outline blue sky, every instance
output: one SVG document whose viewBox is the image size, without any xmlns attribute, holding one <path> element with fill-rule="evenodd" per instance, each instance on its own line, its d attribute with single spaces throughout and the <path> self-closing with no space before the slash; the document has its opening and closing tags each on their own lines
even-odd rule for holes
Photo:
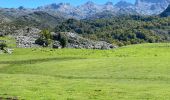
<svg viewBox="0 0 170 100">
<path fill-rule="evenodd" d="M 9 8 L 16 7 L 14 8 L 21 6 L 23 6 L 29 8 L 33 8 L 44 5 L 52 3 L 59 3 L 64 2 L 69 3 L 75 6 L 82 4 L 88 1 L 92 1 L 98 4 L 103 4 L 109 1 L 113 2 L 114 3 L 118 2 L 119 1 L 121 0 L 0 0 L 0 7 L 5 7 Z M 126 0 L 126 1 L 134 3 L 136 1 L 134 0 Z"/>
</svg>

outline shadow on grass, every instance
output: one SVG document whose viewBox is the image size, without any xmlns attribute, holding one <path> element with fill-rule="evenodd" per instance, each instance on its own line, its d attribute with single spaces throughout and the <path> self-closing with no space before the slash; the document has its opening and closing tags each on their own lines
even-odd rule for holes
<svg viewBox="0 0 170 100">
<path fill-rule="evenodd" d="M 106 79 L 107 81 L 107 79 L 122 80 L 126 80 L 133 81 L 131 80 L 135 81 L 133 80 L 138 81 L 163 81 L 167 82 L 167 80 L 170 80 L 170 78 L 168 77 L 162 77 L 164 76 L 160 77 L 114 77 L 111 76 L 109 77 L 110 76 L 106 77 L 102 76 L 104 77 L 100 76 L 68 76 L 57 75 L 53 76 L 56 77 L 64 79 L 81 79 L 79 80 L 83 79 L 98 80 L 102 79 L 102 80 Z"/>
<path fill-rule="evenodd" d="M 21 100 L 17 97 L 5 97 L 7 98 L 3 97 L 0 97 L 0 100 Z M 23 98 L 22 100 L 24 100 Z"/>
<path fill-rule="evenodd" d="M 67 76 L 57 75 L 53 76 L 56 77 L 64 79 L 114 79 L 111 77 L 96 77 L 98 76 L 94 77 L 89 77 L 87 76 L 88 77 L 84 76 L 80 77 L 82 76 Z"/>
<path fill-rule="evenodd" d="M 66 57 L 62 58 L 49 58 L 35 59 L 24 60 L 14 61 L 0 61 L 0 64 L 32 64 L 44 62 L 53 61 L 65 61 L 72 60 L 81 59 L 85 59 L 85 58 L 71 57 Z"/>
</svg>

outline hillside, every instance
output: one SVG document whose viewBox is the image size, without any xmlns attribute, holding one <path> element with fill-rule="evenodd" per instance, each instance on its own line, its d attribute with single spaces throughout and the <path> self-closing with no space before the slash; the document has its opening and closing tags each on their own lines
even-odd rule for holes
<svg viewBox="0 0 170 100">
<path fill-rule="evenodd" d="M 135 44 L 148 42 L 150 43 L 161 42 L 165 42 L 170 41 L 170 37 L 169 32 L 170 26 L 169 28 L 170 18 L 168 17 L 162 18 L 151 16 L 128 16 L 114 17 L 110 17 L 112 16 L 108 14 L 108 16 L 104 16 L 100 18 L 92 18 L 84 20 L 81 20 L 69 19 L 65 21 L 60 25 L 55 28 L 54 31 L 70 31 L 75 32 L 79 34 L 81 34 L 85 37 L 93 39 L 106 41 L 110 43 L 115 43 L 121 46 L 122 45 Z"/>
<path fill-rule="evenodd" d="M 115 100 L 123 99 L 130 100 L 148 99 L 153 100 L 161 100 L 165 99 L 166 100 L 170 99 L 170 84 L 169 86 L 170 78 L 170 69 L 169 71 L 170 64 L 169 62 L 170 52 L 169 50 L 170 44 L 145 44 L 141 45 L 134 45 L 121 48 L 113 50 L 95 50 L 73 49 L 57 49 L 59 50 L 41 48 L 23 49 L 18 49 L 17 47 L 12 55 L 5 54 L 1 55 L 0 64 L 0 99 L 13 99 L 18 100 L 22 99 L 31 100 L 34 98 L 34 100 L 46 99 L 73 100 Z"/>
<path fill-rule="evenodd" d="M 107 12 L 105 12 L 105 17 L 99 14 L 97 15 L 101 17 L 96 18 L 96 16 L 90 17 L 92 18 L 82 20 L 72 19 L 66 19 L 60 16 L 57 17 L 49 14 L 45 12 L 40 11 L 38 12 L 30 13 L 30 14 L 22 16 L 13 21 L 4 20 L 2 16 L 2 22 L 4 22 L 0 24 L 1 33 L 3 33 L 7 35 L 15 35 L 17 30 L 17 34 L 23 33 L 21 31 L 26 29 L 24 28 L 36 28 L 41 31 L 42 30 L 48 29 L 52 32 L 58 33 L 63 32 L 69 32 L 78 34 L 83 37 L 87 39 L 98 41 L 106 41 L 106 42 L 120 46 L 132 44 L 147 43 L 151 43 L 168 42 L 170 41 L 170 37 L 169 33 L 170 29 L 169 23 L 170 25 L 170 19 L 169 17 L 147 16 L 127 15 L 116 17 L 114 17 Z M 24 31 L 25 33 L 23 34 L 28 34 L 26 33 L 28 32 Z"/>
<path fill-rule="evenodd" d="M 60 24 L 64 19 L 64 18 L 58 15 L 57 17 L 57 15 L 55 16 L 51 15 L 48 13 L 41 11 L 36 11 L 38 12 L 34 12 L 27 15 L 21 16 L 20 17 L 15 19 L 12 23 L 14 23 L 16 25 L 28 26 L 26 25 L 31 26 L 36 26 L 40 28 L 41 29 L 50 27 L 53 28 L 58 24 Z"/>
<path fill-rule="evenodd" d="M 103 4 L 104 0 L 92 1 L 85 2 L 86 0 L 77 1 L 73 0 L 59 0 L 55 2 L 64 2 L 62 3 L 57 3 L 47 4 L 52 2 L 52 0 L 41 1 L 33 0 L 11 0 L 7 1 L 0 1 L 1 6 L 13 8 L 4 8 L 0 7 L 0 100 L 170 100 L 170 17 L 170 0 L 135 0 L 128 2 L 128 0 L 119 0 L 111 2 L 109 1 Z M 17 8 L 16 7 L 21 4 L 25 5 Z M 25 8 L 24 6 L 31 7 L 35 8 Z"/>
</svg>

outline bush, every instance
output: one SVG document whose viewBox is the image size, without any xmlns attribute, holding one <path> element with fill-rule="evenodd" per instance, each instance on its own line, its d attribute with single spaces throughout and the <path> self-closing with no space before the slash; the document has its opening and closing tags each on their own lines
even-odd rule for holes
<svg viewBox="0 0 170 100">
<path fill-rule="evenodd" d="M 67 46 L 68 42 L 68 38 L 67 37 L 64 33 L 60 33 L 59 36 L 59 41 L 63 49 L 64 48 Z"/>
<path fill-rule="evenodd" d="M 7 44 L 5 43 L 0 43 L 0 50 L 4 50 L 5 47 L 7 47 Z"/>
<path fill-rule="evenodd" d="M 43 30 L 41 33 L 40 39 L 39 37 L 35 42 L 36 44 L 41 45 L 45 47 L 49 46 L 51 43 L 52 39 L 51 34 L 49 30 Z"/>
</svg>

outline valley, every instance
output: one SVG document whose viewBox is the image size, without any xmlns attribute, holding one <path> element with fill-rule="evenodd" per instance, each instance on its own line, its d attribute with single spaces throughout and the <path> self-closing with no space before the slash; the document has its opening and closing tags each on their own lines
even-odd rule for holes
<svg viewBox="0 0 170 100">
<path fill-rule="evenodd" d="M 17 6 L 17 1 L 22 4 L 27 2 L 26 6 L 33 5 L 27 1 L 12 0 L 16 2 L 13 6 L 9 4 L 11 7 L 1 7 L 0 10 L 0 100 L 170 100 L 170 61 L 169 63 L 170 56 L 170 0 L 135 0 L 135 2 L 122 0 L 115 3 L 109 1 L 103 4 L 99 4 L 99 0 L 94 2 L 90 1 L 75 6 L 71 0 L 67 4 L 65 0 L 60 3 L 47 4 L 40 1 L 33 2 L 39 5 L 34 8 L 28 8 L 21 5 Z M 0 5 L 3 6 L 6 2 L 0 0 Z"/>
<path fill-rule="evenodd" d="M 144 99 L 157 100 L 170 99 L 169 82 L 170 82 L 169 71 L 169 55 L 170 55 L 169 51 L 170 43 L 163 43 L 159 44 L 149 44 L 135 45 L 123 47 L 118 49 L 110 50 L 98 50 L 76 49 L 45 49 L 41 48 L 21 49 L 16 48 L 12 55 L 5 54 L 1 55 L 0 64 L 0 98 L 14 98 L 28 100 L 34 99 L 35 100 L 45 100 L 49 99 L 70 100 L 114 100 L 112 99 L 121 100 L 135 100 Z"/>
</svg>

